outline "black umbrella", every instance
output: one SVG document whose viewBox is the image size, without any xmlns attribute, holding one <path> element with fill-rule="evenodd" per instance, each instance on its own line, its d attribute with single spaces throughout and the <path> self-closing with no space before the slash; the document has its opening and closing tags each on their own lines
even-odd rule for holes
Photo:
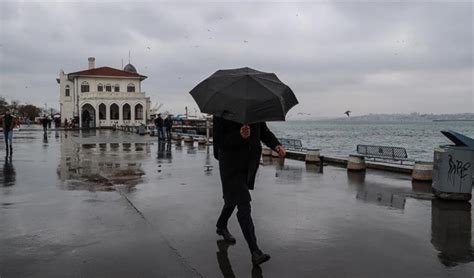
<svg viewBox="0 0 474 278">
<path fill-rule="evenodd" d="M 299 102 L 291 89 L 277 78 L 276 74 L 261 72 L 247 67 L 237 69 L 219 70 L 192 89 L 190 93 L 198 104 L 201 112 L 211 114 L 222 117 L 229 120 L 245 124 L 267 121 L 284 121 L 286 113 Z"/>
</svg>

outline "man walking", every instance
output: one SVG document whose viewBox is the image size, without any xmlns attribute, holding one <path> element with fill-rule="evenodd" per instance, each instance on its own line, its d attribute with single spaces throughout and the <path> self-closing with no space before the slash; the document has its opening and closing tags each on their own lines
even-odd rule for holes
<svg viewBox="0 0 474 278">
<path fill-rule="evenodd" d="M 267 261 L 270 259 L 270 255 L 264 253 L 258 248 L 253 222 L 251 216 L 251 208 L 250 204 L 251 198 L 249 190 L 253 189 L 261 155 L 261 141 L 274 150 L 278 152 L 280 157 L 284 157 L 286 153 L 284 148 L 279 142 L 272 132 L 267 127 L 266 123 L 260 123 L 244 125 L 214 116 L 213 123 L 214 157 L 219 160 L 219 166 L 223 192 L 224 205 L 216 225 L 217 229 L 217 234 L 222 236 L 227 241 L 231 243 L 236 243 L 235 239 L 227 228 L 228 220 L 237 206 L 237 217 L 243 234 L 249 247 L 253 264 L 258 265 Z"/>
<path fill-rule="evenodd" d="M 160 140 L 164 139 L 164 131 L 163 133 L 164 122 L 161 116 L 161 114 L 158 114 L 157 117 L 154 122 L 158 133 L 158 139 Z"/>
<path fill-rule="evenodd" d="M 13 133 L 13 129 L 15 125 L 15 120 L 13 116 L 11 115 L 9 110 L 7 109 L 5 112 L 3 119 L 3 128 L 5 141 L 6 149 L 6 155 L 8 156 L 10 152 L 10 157 L 12 154 L 12 145 Z"/>
<path fill-rule="evenodd" d="M 166 130 L 166 134 L 167 141 L 171 141 L 171 131 L 173 124 L 172 116 L 170 115 L 168 115 L 166 119 L 165 117 L 164 124 L 164 126 Z"/>
<path fill-rule="evenodd" d="M 44 133 L 48 132 L 47 131 L 48 125 L 48 120 L 46 116 L 47 115 L 45 115 L 42 120 L 42 124 Z"/>
</svg>

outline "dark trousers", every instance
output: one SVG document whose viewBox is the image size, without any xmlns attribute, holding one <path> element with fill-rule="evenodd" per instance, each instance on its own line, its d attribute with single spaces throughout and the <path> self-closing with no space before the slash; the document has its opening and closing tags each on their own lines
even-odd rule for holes
<svg viewBox="0 0 474 278">
<path fill-rule="evenodd" d="M 4 138 L 7 149 L 9 145 L 10 147 L 12 147 L 13 130 L 7 129 L 5 127 L 4 132 Z"/>
<path fill-rule="evenodd" d="M 226 229 L 227 227 L 228 221 L 232 214 L 236 206 L 238 210 L 237 213 L 237 217 L 243 234 L 246 240 L 248 245 L 251 252 L 258 250 L 257 240 L 255 234 L 255 230 L 253 222 L 251 216 L 251 209 L 250 202 L 247 202 L 236 205 L 229 205 L 225 204 L 223 208 L 220 216 L 217 222 L 217 228 L 222 229 Z"/>
<path fill-rule="evenodd" d="M 164 127 L 160 126 L 156 126 L 158 139 L 164 139 L 165 137 L 163 128 L 164 130 Z"/>
</svg>

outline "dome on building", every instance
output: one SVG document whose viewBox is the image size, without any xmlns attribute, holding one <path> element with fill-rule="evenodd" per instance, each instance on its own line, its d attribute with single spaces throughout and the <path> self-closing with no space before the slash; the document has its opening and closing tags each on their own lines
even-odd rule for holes
<svg viewBox="0 0 474 278">
<path fill-rule="evenodd" d="M 135 67 L 131 64 L 130 63 L 126 65 L 123 70 L 129 72 L 133 73 L 137 73 L 137 71 Z"/>
</svg>

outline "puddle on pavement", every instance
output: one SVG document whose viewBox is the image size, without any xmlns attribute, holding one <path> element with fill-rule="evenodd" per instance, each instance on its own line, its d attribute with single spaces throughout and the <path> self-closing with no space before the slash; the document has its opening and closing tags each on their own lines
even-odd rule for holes
<svg viewBox="0 0 474 278">
<path fill-rule="evenodd" d="M 142 143 L 91 143 L 77 144 L 66 139 L 61 146 L 61 158 L 57 169 L 57 173 L 61 183 L 61 188 L 68 190 L 111 191 L 119 189 L 121 190 L 130 191 L 137 185 L 145 181 L 145 173 L 142 167 L 142 161 L 150 155 L 150 144 Z"/>
</svg>

